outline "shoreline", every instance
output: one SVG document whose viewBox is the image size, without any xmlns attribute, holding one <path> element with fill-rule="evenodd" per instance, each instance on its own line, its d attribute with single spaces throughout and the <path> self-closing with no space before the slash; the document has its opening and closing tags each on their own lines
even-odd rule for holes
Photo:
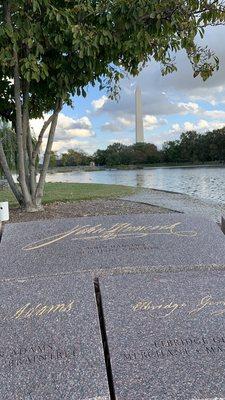
<svg viewBox="0 0 225 400">
<path fill-rule="evenodd" d="M 90 172 L 111 171 L 115 170 L 122 171 L 147 170 L 156 169 L 168 169 L 191 168 L 225 168 L 225 164 L 184 164 L 178 165 L 174 164 L 167 164 L 169 165 L 161 164 L 163 165 L 157 164 L 159 165 L 139 165 L 121 166 L 105 167 L 107 166 L 101 167 L 78 166 L 70 167 L 59 167 L 53 168 L 48 170 L 48 174 L 50 175 L 58 173 L 62 173 L 83 172 Z"/>
</svg>

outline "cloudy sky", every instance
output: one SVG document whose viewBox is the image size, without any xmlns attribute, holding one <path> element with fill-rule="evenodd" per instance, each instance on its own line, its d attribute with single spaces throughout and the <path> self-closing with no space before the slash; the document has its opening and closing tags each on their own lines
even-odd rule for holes
<svg viewBox="0 0 225 400">
<path fill-rule="evenodd" d="M 82 149 L 88 153 L 92 153 L 99 148 L 103 149 L 115 142 L 130 144 L 135 142 L 135 110 L 134 91 L 137 84 L 141 86 L 144 118 L 145 141 L 153 143 L 160 147 L 163 142 L 178 138 L 181 132 L 194 129 L 200 132 L 225 126 L 225 27 L 213 27 L 208 30 L 205 39 L 210 48 L 214 50 L 220 59 L 220 70 L 211 78 L 205 82 L 198 78 L 193 79 L 193 73 L 189 62 L 184 53 L 178 53 L 177 58 L 178 72 L 162 77 L 160 71 L 160 67 L 157 63 L 153 62 L 141 72 L 138 78 L 127 78 L 121 81 L 121 94 L 119 102 L 108 100 L 105 93 L 97 88 L 89 87 L 86 99 L 80 98 L 73 98 L 74 108 L 64 107 L 60 115 L 53 150 L 60 154 L 71 148 Z M 36 120 L 31 124 L 35 132 L 39 131 L 42 121 Z"/>
</svg>

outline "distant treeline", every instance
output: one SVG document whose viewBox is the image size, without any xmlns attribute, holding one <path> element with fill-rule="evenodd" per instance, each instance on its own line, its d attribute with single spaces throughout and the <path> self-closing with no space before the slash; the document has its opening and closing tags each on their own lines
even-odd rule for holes
<svg viewBox="0 0 225 400">
<path fill-rule="evenodd" d="M 190 131 L 182 133 L 179 140 L 165 142 L 161 150 L 158 150 L 156 145 L 149 143 L 140 143 L 128 146 L 120 143 L 115 143 L 107 147 L 107 150 L 98 150 L 91 157 L 83 152 L 73 150 L 69 150 L 58 159 L 54 153 L 52 153 L 51 166 L 69 166 L 88 165 L 92 162 L 99 166 L 108 166 L 110 167 L 120 165 L 137 165 L 161 163 L 199 163 L 212 162 L 225 163 L 225 126 L 224 128 L 201 134 L 194 131 Z"/>
</svg>

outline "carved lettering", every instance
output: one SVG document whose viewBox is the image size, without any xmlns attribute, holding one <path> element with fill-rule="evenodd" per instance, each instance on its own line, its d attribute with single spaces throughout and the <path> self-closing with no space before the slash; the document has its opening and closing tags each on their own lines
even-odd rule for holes
<svg viewBox="0 0 225 400">
<path fill-rule="evenodd" d="M 108 228 L 103 227 L 102 224 L 100 224 L 93 226 L 88 225 L 82 226 L 78 225 L 74 228 L 66 232 L 60 233 L 59 234 L 44 238 L 36 242 L 29 244 L 23 248 L 24 251 L 28 251 L 35 250 L 48 246 L 52 245 L 52 244 L 69 238 L 73 240 L 91 240 L 95 239 L 104 240 L 108 240 L 132 236 L 137 237 L 143 237 L 153 235 L 168 235 L 180 237 L 193 237 L 197 236 L 197 231 L 184 231 L 180 230 L 182 222 L 178 222 L 170 225 L 142 226 L 134 226 L 129 223 L 118 223 Z"/>
<path fill-rule="evenodd" d="M 74 309 L 74 305 L 75 301 L 70 301 L 68 304 L 64 303 L 57 304 L 53 305 L 46 305 L 39 303 L 38 305 L 34 305 L 33 307 L 31 303 L 28 303 L 17 310 L 16 311 L 9 319 L 17 320 L 22 319 L 34 317 L 45 317 L 49 315 L 61 313 L 68 313 L 72 310 Z"/>
</svg>

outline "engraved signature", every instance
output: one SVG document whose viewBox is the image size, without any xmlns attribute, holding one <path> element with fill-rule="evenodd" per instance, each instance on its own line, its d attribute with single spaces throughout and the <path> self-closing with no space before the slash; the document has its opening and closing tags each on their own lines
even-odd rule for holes
<svg viewBox="0 0 225 400">
<path fill-rule="evenodd" d="M 141 300 L 132 306 L 133 311 L 149 311 L 149 316 L 153 318 L 167 318 L 173 314 L 177 314 L 181 309 L 186 309 L 187 314 L 191 317 L 193 317 L 202 313 L 203 313 L 203 310 L 208 311 L 210 316 L 221 316 L 225 314 L 225 300 L 214 300 L 212 295 L 207 295 L 200 300 L 194 307 L 194 309 L 189 310 L 190 304 L 184 302 L 170 301 L 163 301 L 157 304 L 150 300 Z"/>
<path fill-rule="evenodd" d="M 15 310 L 11 316 L 3 318 L 3 320 L 16 320 L 32 318 L 41 318 L 45 317 L 49 315 L 56 315 L 64 313 L 68 313 L 72 310 L 74 309 L 75 301 L 73 300 L 68 303 L 50 304 L 42 303 L 36 304 L 28 303 L 19 308 Z"/>
<path fill-rule="evenodd" d="M 197 231 L 184 231 L 180 230 L 182 222 L 178 222 L 173 224 L 169 225 L 141 226 L 135 226 L 129 223 L 118 223 L 108 228 L 103 227 L 102 224 L 94 225 L 96 226 L 86 225 L 82 226 L 78 225 L 72 229 L 68 231 L 64 232 L 48 237 L 42 239 L 33 243 L 26 245 L 22 250 L 28 251 L 35 250 L 52 245 L 52 244 L 63 240 L 69 238 L 72 240 L 93 240 L 97 239 L 102 240 L 111 240 L 117 238 L 126 238 L 130 236 L 139 237 L 143 237 L 151 235 L 168 235 L 180 237 L 193 237 L 197 236 Z"/>
</svg>

